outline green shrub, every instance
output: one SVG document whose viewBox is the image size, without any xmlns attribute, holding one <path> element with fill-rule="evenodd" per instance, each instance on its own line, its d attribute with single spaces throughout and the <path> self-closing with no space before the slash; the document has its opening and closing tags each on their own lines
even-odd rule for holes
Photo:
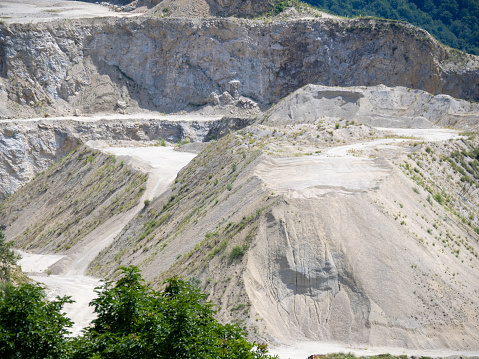
<svg viewBox="0 0 479 359">
<path fill-rule="evenodd" d="M 439 192 L 435 194 L 434 193 L 433 197 L 435 201 L 442 205 L 444 202 L 443 196 Z"/>
<path fill-rule="evenodd" d="M 167 280 L 165 290 L 156 292 L 145 285 L 137 267 L 122 268 L 123 276 L 116 284 L 107 281 L 98 291 L 99 297 L 91 302 L 98 316 L 85 331 L 85 335 L 77 342 L 81 352 L 79 358 L 96 357 L 96 353 L 102 353 L 101 358 L 203 358 L 207 359 L 220 358 L 269 358 L 266 348 L 254 348 L 255 344 L 247 341 L 244 333 L 238 326 L 218 323 L 211 303 L 206 301 L 207 295 L 202 293 L 195 284 L 176 277 Z"/>
<path fill-rule="evenodd" d="M 82 337 L 66 338 L 67 330 L 73 324 L 62 312 L 63 304 L 71 302 L 67 296 L 53 301 L 46 300 L 46 294 L 39 285 L 25 284 L 18 287 L 8 284 L 0 294 L 0 358 L 84 359 L 88 358 L 109 359 L 170 358 L 238 359 L 242 358 L 257 359 L 269 359 L 266 346 L 248 342 L 242 329 L 238 326 L 218 323 L 212 303 L 206 301 L 207 295 L 200 292 L 198 280 L 185 281 L 176 277 L 166 280 L 164 291 L 155 291 L 145 284 L 137 267 L 121 268 L 122 273 L 121 278 L 115 283 L 107 281 L 100 287 L 96 288 L 97 298 L 90 302 L 97 316 L 83 332 Z"/>
<path fill-rule="evenodd" d="M 236 259 L 241 259 L 244 255 L 246 251 L 247 247 L 246 245 L 240 246 L 242 245 L 237 245 L 232 248 L 232 249 L 229 256 L 231 261 L 238 260 Z"/>
<path fill-rule="evenodd" d="M 285 8 L 285 6 L 284 2 L 281 1 L 276 4 L 274 9 L 275 15 L 277 15 L 283 12 Z"/>
<path fill-rule="evenodd" d="M 72 302 L 69 297 L 58 298 L 53 301 L 47 300 L 45 292 L 39 285 L 29 284 L 24 284 L 18 287 L 8 284 L 0 294 L 0 358 L 69 358 L 67 342 L 65 335 L 69 333 L 67 329 L 71 327 L 72 323 L 62 312 L 63 305 Z"/>
</svg>

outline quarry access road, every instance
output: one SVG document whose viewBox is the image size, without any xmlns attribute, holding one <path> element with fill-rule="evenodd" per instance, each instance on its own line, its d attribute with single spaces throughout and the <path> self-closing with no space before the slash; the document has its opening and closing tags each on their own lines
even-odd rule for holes
<svg viewBox="0 0 479 359">
<path fill-rule="evenodd" d="M 470 351 L 438 350 L 418 350 L 390 347 L 376 347 L 354 346 L 355 345 L 346 346 L 342 344 L 323 342 L 299 342 L 292 345 L 272 346 L 269 354 L 276 355 L 281 359 L 303 359 L 307 358 L 311 355 L 318 355 L 332 353 L 351 353 L 357 356 L 361 356 L 365 357 L 374 356 L 382 354 L 389 354 L 398 356 L 405 355 L 419 357 L 423 356 L 435 358 L 436 357 L 478 357 L 479 351 Z"/>
<path fill-rule="evenodd" d="M 149 113 L 122 114 L 111 114 L 88 116 L 75 116 L 49 117 L 43 117 L 23 119 L 0 119 L 0 123 L 9 123 L 16 122 L 20 123 L 37 122 L 43 122 L 47 123 L 50 122 L 65 121 L 88 122 L 92 122 L 118 120 L 132 120 L 132 121 L 136 120 L 140 121 L 145 120 L 162 120 L 172 122 L 190 121 L 205 122 L 209 122 L 222 119 L 225 116 L 219 115 L 171 115 L 155 113 Z"/>
<path fill-rule="evenodd" d="M 341 193 L 345 194 L 354 192 L 367 190 L 376 186 L 389 175 L 391 168 L 389 163 L 380 158 L 385 154 L 377 152 L 383 150 L 397 154 L 405 150 L 399 144 L 406 141 L 443 141 L 460 137 L 458 131 L 446 129 L 415 129 L 377 128 L 388 134 L 401 137 L 393 138 L 384 138 L 347 145 L 337 146 L 326 149 L 316 156 L 309 156 L 270 158 L 263 161 L 257 168 L 256 174 L 269 186 L 276 191 L 295 198 L 303 198 L 321 196 L 331 192 Z"/>
</svg>

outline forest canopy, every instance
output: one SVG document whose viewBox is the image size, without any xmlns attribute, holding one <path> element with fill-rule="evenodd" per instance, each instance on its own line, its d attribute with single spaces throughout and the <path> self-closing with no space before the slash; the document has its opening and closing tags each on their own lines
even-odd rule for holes
<svg viewBox="0 0 479 359">
<path fill-rule="evenodd" d="M 333 14 L 348 17 L 373 16 L 388 19 L 405 21 L 425 29 L 437 39 L 447 45 L 479 56 L 479 0 L 305 0 L 305 2 Z"/>
</svg>

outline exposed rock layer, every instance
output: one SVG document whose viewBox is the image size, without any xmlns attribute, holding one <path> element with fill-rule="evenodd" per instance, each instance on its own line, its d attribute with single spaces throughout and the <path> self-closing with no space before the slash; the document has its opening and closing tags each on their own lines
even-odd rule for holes
<svg viewBox="0 0 479 359">
<path fill-rule="evenodd" d="M 165 112 L 197 108 L 209 104 L 213 92 L 220 94 L 229 89 L 231 80 L 240 80 L 239 93 L 264 105 L 275 102 L 300 87 L 310 83 L 341 86 L 382 84 L 422 89 L 434 94 L 443 93 L 459 98 L 478 100 L 479 71 L 477 58 L 441 46 L 424 31 L 410 25 L 384 21 L 332 19 L 310 19 L 268 22 L 232 19 L 167 19 L 138 18 L 128 19 L 89 20 L 27 25 L 1 25 L 0 30 L 0 79 L 2 102 L 12 101 L 20 105 L 2 109 L 4 117 L 29 112 L 64 111 L 78 109 L 89 113 L 115 110 L 119 99 L 132 108 L 152 108 Z"/>
<path fill-rule="evenodd" d="M 401 87 L 388 87 L 384 86 L 339 88 L 314 85 L 307 85 L 283 99 L 273 108 L 266 113 L 262 124 L 278 128 L 282 128 L 291 124 L 291 120 L 302 123 L 316 123 L 318 119 L 327 120 L 338 120 L 347 118 L 351 122 L 367 124 L 374 127 L 405 128 L 431 128 L 436 126 L 445 127 L 452 127 L 469 131 L 475 131 L 479 129 L 479 104 L 472 102 L 455 99 L 447 95 L 438 95 L 434 96 L 427 92 Z"/>
</svg>

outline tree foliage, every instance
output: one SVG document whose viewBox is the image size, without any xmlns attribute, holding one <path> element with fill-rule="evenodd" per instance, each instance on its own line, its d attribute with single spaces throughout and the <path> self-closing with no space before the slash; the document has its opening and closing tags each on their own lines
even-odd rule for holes
<svg viewBox="0 0 479 359">
<path fill-rule="evenodd" d="M 245 339 L 243 331 L 237 326 L 219 324 L 214 317 L 215 312 L 203 293 L 191 283 L 178 278 L 171 278 L 165 282 L 166 286 L 163 292 L 155 291 L 145 285 L 137 267 L 123 268 L 123 276 L 117 283 L 107 282 L 97 290 L 98 296 L 92 303 L 98 316 L 86 330 L 84 336 L 76 341 L 77 352 L 75 358 L 131 359 L 136 358 L 196 358 L 200 359 L 217 358 L 266 358 L 266 348 L 262 346 L 255 347 Z"/>
<path fill-rule="evenodd" d="M 0 358 L 95 359 L 151 359 L 155 358 L 222 359 L 255 359 L 268 358 L 266 345 L 256 345 L 247 341 L 244 333 L 238 326 L 218 323 L 214 317 L 215 312 L 211 303 L 206 301 L 206 297 L 192 281 L 187 282 L 179 278 L 172 278 L 166 281 L 164 291 L 155 291 L 145 284 L 137 267 L 122 268 L 122 278 L 115 283 L 107 280 L 101 287 L 96 289 L 98 296 L 90 303 L 98 317 L 84 331 L 83 336 L 75 338 L 66 338 L 67 328 L 72 324 L 61 311 L 63 304 L 69 302 L 69 298 L 58 298 L 53 302 L 46 301 L 44 292 L 41 287 L 29 284 L 16 288 L 11 285 L 0 300 Z"/>
<path fill-rule="evenodd" d="M 0 282 L 10 282 L 11 280 L 10 274 L 12 266 L 16 265 L 17 261 L 20 257 L 20 256 L 16 254 L 13 250 L 13 242 L 11 241 L 7 242 L 3 224 L 0 228 Z"/>
<path fill-rule="evenodd" d="M 405 21 L 425 29 L 442 42 L 452 47 L 475 54 L 479 56 L 479 0 L 363 0 L 305 0 L 305 2 L 337 15 L 350 17 L 365 16 L 373 16 L 390 19 Z"/>
<path fill-rule="evenodd" d="M 0 357 L 12 359 L 61 359 L 68 358 L 69 353 L 65 336 L 68 332 L 67 328 L 71 327 L 72 323 L 61 311 L 64 304 L 72 301 L 68 297 L 58 298 L 53 301 L 48 301 L 43 288 L 38 285 L 26 284 L 19 287 L 8 285 L 0 295 Z"/>
</svg>

